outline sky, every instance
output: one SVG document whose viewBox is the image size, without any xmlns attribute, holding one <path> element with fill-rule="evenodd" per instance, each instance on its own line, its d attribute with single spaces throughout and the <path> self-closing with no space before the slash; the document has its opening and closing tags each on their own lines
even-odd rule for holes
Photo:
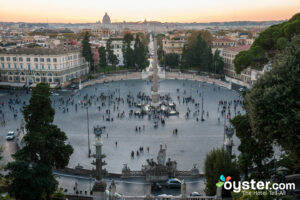
<svg viewBox="0 0 300 200">
<path fill-rule="evenodd" d="M 295 13 L 300 12 L 300 0 L 150 0 L 66 0 L 0 0 L 0 21 L 5 22 L 27 22 L 70 23 L 92 23 L 101 20 L 106 11 L 110 17 L 112 22 L 133 21 L 144 21 L 145 18 L 149 21 L 174 22 L 201 22 L 246 21 L 282 20 L 291 18 Z"/>
</svg>

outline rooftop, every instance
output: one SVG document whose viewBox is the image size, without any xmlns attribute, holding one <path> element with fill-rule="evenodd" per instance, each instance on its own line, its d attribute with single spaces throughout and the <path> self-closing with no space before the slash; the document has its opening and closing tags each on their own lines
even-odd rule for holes
<svg viewBox="0 0 300 200">
<path fill-rule="evenodd" d="M 236 52 L 245 51 L 250 49 L 251 45 L 238 45 L 240 46 L 228 47 L 224 48 L 223 51 L 227 51 Z"/>
</svg>

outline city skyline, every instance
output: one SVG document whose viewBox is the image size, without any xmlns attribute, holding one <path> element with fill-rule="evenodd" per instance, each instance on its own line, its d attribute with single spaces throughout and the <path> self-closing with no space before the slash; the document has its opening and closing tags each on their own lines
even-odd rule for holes
<svg viewBox="0 0 300 200">
<path fill-rule="evenodd" d="M 289 0 L 288 2 L 284 0 L 267 0 L 263 2 L 256 0 L 244 2 L 244 1 L 231 0 L 225 1 L 212 0 L 208 2 L 203 0 L 195 1 L 191 0 L 187 0 L 183 2 L 179 0 L 168 0 L 162 1 L 154 0 L 153 3 L 146 6 L 137 0 L 122 1 L 118 0 L 107 2 L 92 0 L 87 1 L 79 0 L 70 1 L 70 0 L 63 1 L 55 0 L 51 1 L 43 0 L 27 0 L 29 1 L 14 0 L 8 1 L 0 0 L 1 5 L 0 10 L 0 21 L 3 22 L 60 23 L 93 23 L 100 20 L 106 11 L 109 14 L 113 23 L 125 21 L 130 22 L 142 21 L 146 20 L 151 21 L 188 23 L 195 22 L 201 23 L 210 22 L 243 21 L 258 21 L 281 20 L 288 19 L 300 10 L 300 3 L 296 0 Z"/>
</svg>

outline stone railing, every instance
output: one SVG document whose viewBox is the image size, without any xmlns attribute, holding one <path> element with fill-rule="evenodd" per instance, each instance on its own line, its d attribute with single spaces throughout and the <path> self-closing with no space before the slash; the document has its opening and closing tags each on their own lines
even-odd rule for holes
<svg viewBox="0 0 300 200">
<path fill-rule="evenodd" d="M 141 72 L 126 72 L 128 73 L 118 74 L 107 74 L 99 76 L 97 79 L 93 79 L 88 81 L 81 84 L 81 88 L 87 87 L 96 84 L 103 83 L 107 82 L 123 80 L 134 79 L 142 79 L 142 75 Z"/>
<path fill-rule="evenodd" d="M 166 72 L 166 79 L 181 79 L 185 80 L 185 79 L 189 80 L 193 80 L 210 83 L 212 84 L 216 84 L 216 85 L 230 89 L 231 89 L 231 84 L 227 82 L 226 82 L 216 79 L 211 78 L 207 76 L 202 76 L 191 73 L 172 72 Z"/>
</svg>

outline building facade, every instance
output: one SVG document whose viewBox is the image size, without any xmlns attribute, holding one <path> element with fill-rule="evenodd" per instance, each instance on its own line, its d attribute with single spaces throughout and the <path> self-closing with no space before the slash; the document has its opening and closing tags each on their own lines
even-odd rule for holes
<svg viewBox="0 0 300 200">
<path fill-rule="evenodd" d="M 165 54 L 174 53 L 181 55 L 182 53 L 183 48 L 186 41 L 186 39 L 182 37 L 178 38 L 168 39 L 163 39 L 163 52 L 164 50 Z"/>
<path fill-rule="evenodd" d="M 122 50 L 123 44 L 123 38 L 111 38 L 111 48 L 113 51 L 114 55 L 116 55 L 119 61 L 119 64 L 118 62 L 117 66 L 121 66 L 124 65 L 124 59 Z M 92 46 L 97 49 L 100 47 L 105 47 L 106 49 L 108 39 L 106 40 L 102 39 L 104 40 L 99 40 L 91 41 Z M 131 44 L 131 48 L 134 49 L 134 41 L 132 41 Z"/>
<path fill-rule="evenodd" d="M 226 76 L 237 80 L 240 81 L 248 86 L 249 86 L 252 84 L 251 77 L 251 70 L 252 69 L 248 68 L 244 70 L 239 74 L 236 73 L 234 67 L 234 62 L 235 57 L 239 52 L 248 50 L 250 47 L 250 45 L 242 45 L 244 46 L 239 46 L 223 48 L 221 56 L 222 56 L 225 64 L 224 68 L 224 72 Z"/>
<path fill-rule="evenodd" d="M 75 79 L 87 74 L 89 71 L 89 67 L 87 63 L 81 55 L 79 48 L 69 49 L 63 49 L 57 48 L 53 49 L 47 48 L 18 48 L 7 52 L 0 52 L 0 70 L 1 82 L 11 83 L 9 84 L 12 86 L 16 83 L 18 83 L 14 85 L 28 85 L 26 86 L 37 84 L 41 82 L 45 82 L 50 84 L 52 86 L 63 85 L 69 82 L 70 80 Z"/>
</svg>

